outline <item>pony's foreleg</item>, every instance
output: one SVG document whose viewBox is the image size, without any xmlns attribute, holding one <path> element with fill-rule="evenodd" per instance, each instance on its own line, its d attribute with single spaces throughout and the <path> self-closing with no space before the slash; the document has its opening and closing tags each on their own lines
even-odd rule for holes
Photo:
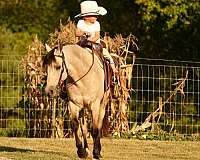
<svg viewBox="0 0 200 160">
<path fill-rule="evenodd" d="M 86 149 L 86 151 L 89 157 L 91 157 L 91 152 L 89 150 L 87 141 L 88 127 L 88 123 L 87 118 L 89 117 L 85 116 L 88 114 L 85 114 L 86 110 L 82 110 L 83 113 L 82 114 L 80 120 L 80 124 L 83 137 L 83 141 L 84 149 Z M 80 118 L 80 115 L 79 116 Z"/>
<path fill-rule="evenodd" d="M 85 117 L 84 117 L 80 118 L 80 120 L 81 129 L 83 136 L 84 148 L 88 148 L 87 137 L 88 130 L 87 129 L 87 123 Z"/>
<path fill-rule="evenodd" d="M 101 153 L 100 155 L 101 149 L 101 143 L 100 141 L 102 129 L 103 121 L 105 114 L 105 109 L 107 104 L 108 104 L 110 91 L 108 89 L 108 91 L 104 93 L 104 97 L 102 101 L 95 104 L 93 105 L 97 105 L 92 107 L 96 108 L 92 110 L 93 121 L 92 134 L 94 142 L 93 156 L 96 160 L 97 159 L 101 158 Z"/>
<path fill-rule="evenodd" d="M 88 154 L 87 153 L 85 148 L 83 148 L 82 142 L 79 136 L 79 126 L 80 128 L 79 123 L 79 107 L 73 103 L 71 102 L 69 102 L 69 107 L 71 115 L 71 121 L 72 127 L 74 134 L 76 142 L 77 152 L 77 153 L 80 159 L 81 158 L 86 158 Z"/>
<path fill-rule="evenodd" d="M 100 103 L 99 101 L 95 103 L 94 103 L 92 107 L 91 106 L 92 110 L 92 117 L 93 121 L 92 130 L 93 144 L 94 142 L 93 153 L 93 158 L 97 159 L 101 158 L 100 151 L 101 153 L 101 145 L 100 141 L 101 135 L 101 128 L 99 124 L 100 108 Z"/>
</svg>

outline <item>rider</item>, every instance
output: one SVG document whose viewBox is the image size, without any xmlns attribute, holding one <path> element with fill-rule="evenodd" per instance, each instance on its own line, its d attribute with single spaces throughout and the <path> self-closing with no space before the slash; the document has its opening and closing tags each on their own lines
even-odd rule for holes
<svg viewBox="0 0 200 160">
<path fill-rule="evenodd" d="M 76 17 L 80 17 L 82 18 L 78 21 L 76 31 L 76 37 L 80 37 L 85 36 L 87 37 L 87 41 L 97 44 L 98 44 L 99 48 L 102 48 L 102 49 L 103 57 L 108 60 L 110 61 L 110 65 L 114 73 L 116 73 L 118 72 L 115 66 L 113 59 L 106 48 L 103 48 L 101 47 L 100 38 L 100 24 L 97 20 L 97 16 L 103 15 L 107 14 L 107 10 L 104 8 L 98 5 L 96 1 L 84 1 L 80 3 L 81 13 L 75 16 L 76 19 Z"/>
</svg>

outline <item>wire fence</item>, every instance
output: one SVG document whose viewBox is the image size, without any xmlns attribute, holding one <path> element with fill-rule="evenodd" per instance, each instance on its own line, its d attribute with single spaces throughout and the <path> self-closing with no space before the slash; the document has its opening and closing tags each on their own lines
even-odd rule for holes
<svg viewBox="0 0 200 160">
<path fill-rule="evenodd" d="M 173 61 L 165 60 L 155 60 L 138 58 L 133 68 L 132 87 L 131 96 L 128 101 L 127 117 L 130 131 L 135 131 L 137 128 L 142 126 L 143 131 L 151 130 L 151 131 L 172 133 L 179 133 L 185 135 L 199 135 L 200 133 L 200 80 L 200 63 L 194 62 Z M 1 56 L 0 59 L 0 136 L 41 137 L 55 137 L 57 133 L 57 137 L 69 137 L 71 134 L 71 130 L 67 107 L 63 100 L 58 100 L 59 104 L 55 104 L 52 100 L 48 98 L 42 93 L 39 97 L 37 91 L 34 92 L 35 96 L 35 99 L 31 101 L 29 95 L 24 93 L 31 87 L 26 84 L 26 79 L 19 64 L 20 64 L 22 57 L 18 56 Z M 114 117 L 110 118 L 112 124 L 118 123 Z M 48 102 L 53 105 L 43 105 Z M 111 132 L 113 133 L 113 128 L 110 128 Z M 150 119 L 150 114 L 153 117 Z"/>
<path fill-rule="evenodd" d="M 138 62 L 135 66 L 133 78 L 133 87 L 135 90 L 134 97 L 135 103 L 130 109 L 133 115 L 135 114 L 134 118 L 129 121 L 132 122 L 143 123 L 145 119 L 149 114 L 155 110 L 160 107 L 160 111 L 159 114 L 162 114 L 159 120 L 159 124 L 162 130 L 169 132 L 177 132 L 183 134 L 199 134 L 200 132 L 199 123 L 200 125 L 200 107 L 199 103 L 200 79 L 200 69 L 199 67 L 200 63 L 177 61 L 156 60 L 152 60 L 138 59 Z"/>
</svg>

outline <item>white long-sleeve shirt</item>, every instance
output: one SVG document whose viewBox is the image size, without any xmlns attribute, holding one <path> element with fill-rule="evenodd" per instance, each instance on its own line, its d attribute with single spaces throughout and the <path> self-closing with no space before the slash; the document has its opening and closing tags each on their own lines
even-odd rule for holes
<svg viewBox="0 0 200 160">
<path fill-rule="evenodd" d="M 78 28 L 82 31 L 87 32 L 85 33 L 90 33 L 91 34 L 91 38 L 95 37 L 95 32 L 100 32 L 100 24 L 97 20 L 94 24 L 87 25 L 89 24 L 86 24 L 84 20 L 79 20 L 77 24 L 77 28 Z M 96 42 L 96 43 L 100 43 L 100 37 Z"/>
</svg>

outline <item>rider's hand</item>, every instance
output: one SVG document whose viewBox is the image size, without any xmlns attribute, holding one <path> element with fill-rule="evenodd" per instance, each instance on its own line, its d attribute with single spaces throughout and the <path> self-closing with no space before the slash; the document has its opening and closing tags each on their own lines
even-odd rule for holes
<svg viewBox="0 0 200 160">
<path fill-rule="evenodd" d="M 87 38 L 91 36 L 91 33 L 87 32 L 84 33 L 84 34 Z"/>
</svg>

